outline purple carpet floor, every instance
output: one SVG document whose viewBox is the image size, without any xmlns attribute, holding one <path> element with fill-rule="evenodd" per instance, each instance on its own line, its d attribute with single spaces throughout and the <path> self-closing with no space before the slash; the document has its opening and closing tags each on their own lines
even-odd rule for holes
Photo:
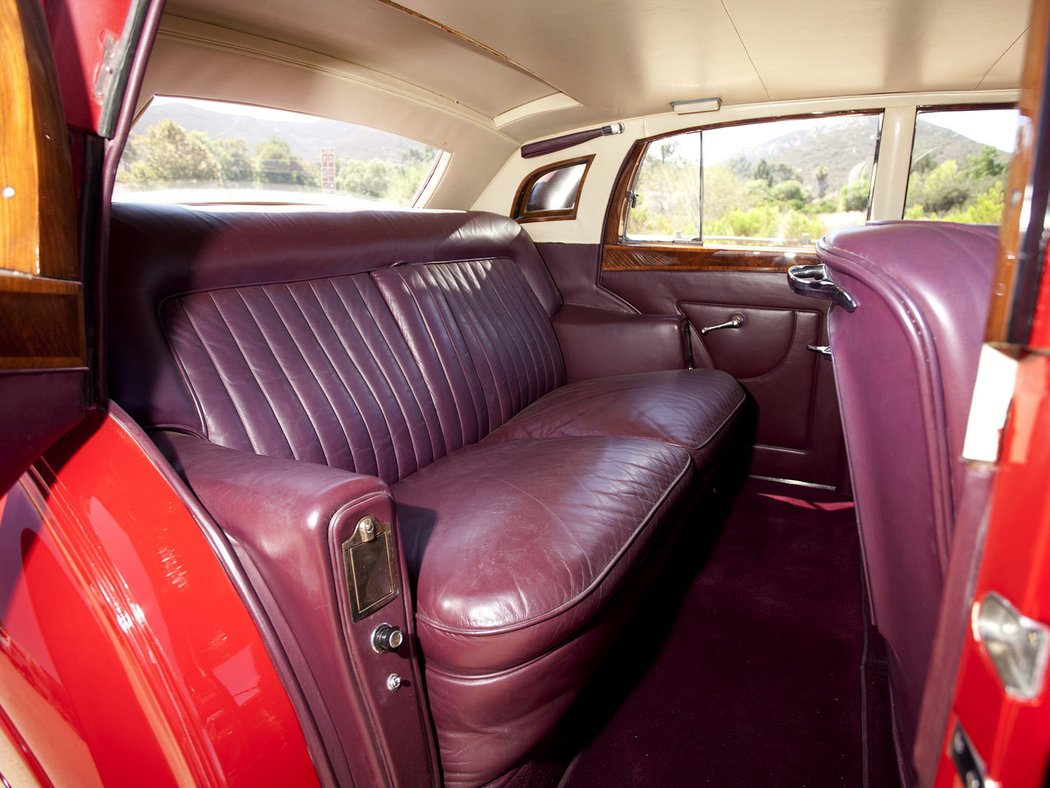
<svg viewBox="0 0 1050 788">
<path fill-rule="evenodd" d="M 852 504 L 823 491 L 751 480 L 736 497 L 720 531 L 713 535 L 705 511 L 695 513 L 673 561 L 657 589 L 579 707 L 566 735 L 582 747 L 560 782 L 567 788 L 590 786 L 864 786 L 862 735 L 862 660 L 865 640 L 860 557 Z M 873 742 L 881 764 L 885 765 L 885 742 Z"/>
</svg>

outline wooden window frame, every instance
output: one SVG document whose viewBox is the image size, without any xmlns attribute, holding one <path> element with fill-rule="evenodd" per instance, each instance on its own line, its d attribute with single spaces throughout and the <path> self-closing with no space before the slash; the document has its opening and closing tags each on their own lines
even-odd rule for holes
<svg viewBox="0 0 1050 788">
<path fill-rule="evenodd" d="M 872 172 L 872 190 L 874 186 L 882 138 L 882 120 L 886 107 L 832 112 L 801 113 L 737 120 L 680 129 L 636 140 L 622 163 L 609 200 L 602 234 L 602 254 L 601 267 L 603 271 L 653 270 L 657 271 L 706 270 L 747 270 L 759 272 L 783 272 L 793 265 L 816 264 L 818 260 L 815 249 L 804 247 L 761 247 L 741 245 L 707 245 L 703 243 L 678 243 L 654 241 L 629 241 L 624 236 L 628 207 L 627 195 L 636 178 L 646 152 L 652 143 L 665 139 L 686 134 L 770 122 L 848 116 L 880 116 L 879 130 L 876 138 Z M 868 210 L 870 214 L 872 200 L 869 195 Z"/>
<path fill-rule="evenodd" d="M 530 172 L 522 181 L 518 188 L 511 209 L 510 216 L 520 223 L 549 221 L 572 220 L 576 219 L 585 181 L 596 154 L 591 154 L 544 165 Z M 575 192 L 573 206 L 569 209 L 542 211 L 527 211 L 526 207 L 533 188 L 538 180 L 545 175 L 558 170 L 580 165 L 585 165 Z"/>
<path fill-rule="evenodd" d="M 1000 228 L 1000 246 L 994 277 L 984 340 L 1001 348 L 1024 346 L 1032 339 L 1038 294 L 1041 289 L 1046 250 L 1042 241 L 1047 204 L 1050 200 L 1050 174 L 1042 163 L 1050 152 L 1044 120 L 1050 89 L 1045 53 L 1048 42 L 1048 16 L 1050 9 L 1045 3 L 1036 3 L 1030 24 L 1018 106 L 1019 111 L 1018 144 L 1007 175 L 1004 191 L 1004 213 Z"/>
</svg>

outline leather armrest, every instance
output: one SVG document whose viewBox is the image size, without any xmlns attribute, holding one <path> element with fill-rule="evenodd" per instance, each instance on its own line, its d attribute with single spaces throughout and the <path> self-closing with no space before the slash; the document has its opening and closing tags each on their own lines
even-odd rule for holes
<svg viewBox="0 0 1050 788">
<path fill-rule="evenodd" d="M 306 534 L 323 536 L 335 519 L 345 519 L 351 510 L 363 517 L 370 502 L 381 504 L 389 511 L 390 490 L 381 479 L 312 463 L 264 456 L 225 448 L 197 437 L 180 433 L 162 432 L 151 436 L 201 500 L 207 510 L 231 537 L 246 544 L 264 542 L 269 555 L 273 555 L 293 531 L 300 540 Z"/>
<path fill-rule="evenodd" d="M 648 315 L 620 313 L 593 308 L 566 305 L 555 315 L 553 326 L 561 346 L 568 383 L 601 377 L 641 372 L 690 368 L 692 363 L 687 321 L 682 315 Z"/>
<path fill-rule="evenodd" d="M 152 437 L 239 551 L 245 553 L 284 608 L 290 604 L 305 613 L 323 604 L 339 611 L 344 591 L 341 546 L 353 533 L 359 520 L 370 514 L 382 522 L 393 523 L 394 509 L 389 487 L 380 479 L 317 464 L 264 456 L 222 447 L 197 437 L 179 433 L 161 432 Z"/>
<path fill-rule="evenodd" d="M 420 783 L 418 772 L 431 760 L 425 701 L 420 691 L 421 680 L 406 570 L 397 527 L 392 530 L 400 595 L 357 622 L 352 620 L 342 546 L 363 516 L 371 515 L 383 523 L 395 524 L 394 505 L 388 486 L 380 479 L 320 465 L 232 450 L 184 433 L 160 432 L 151 436 L 231 541 L 291 661 L 329 753 L 341 754 L 332 764 L 342 782 L 350 782 L 350 770 L 355 772 L 354 783 L 383 783 L 393 774 L 402 776 L 394 782 Z M 379 654 L 372 649 L 372 631 L 380 622 L 402 628 L 406 641 L 395 653 Z M 378 770 L 386 747 L 393 747 L 405 759 L 388 774 Z M 369 721 L 381 720 L 382 736 L 392 739 L 383 746 L 361 748 L 361 742 L 373 742 L 377 734 Z M 405 680 L 396 695 L 386 688 L 387 677 L 394 671 Z"/>
</svg>

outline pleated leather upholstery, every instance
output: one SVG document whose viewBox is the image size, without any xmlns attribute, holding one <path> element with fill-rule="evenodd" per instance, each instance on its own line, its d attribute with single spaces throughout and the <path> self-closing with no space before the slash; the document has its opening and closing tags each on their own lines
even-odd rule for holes
<svg viewBox="0 0 1050 788">
<path fill-rule="evenodd" d="M 500 259 L 510 261 L 549 322 L 561 305 L 561 297 L 529 237 L 516 222 L 493 214 L 456 211 L 401 211 L 363 212 L 278 210 L 256 211 L 202 210 L 179 206 L 118 204 L 113 209 L 104 346 L 110 395 L 143 425 L 192 433 L 203 437 L 206 430 L 199 408 L 187 390 L 185 377 L 173 363 L 168 327 L 157 320 L 159 306 L 167 299 L 234 288 L 312 281 L 367 273 L 397 265 Z"/>
<path fill-rule="evenodd" d="M 232 288 L 189 295 L 167 301 L 162 312 L 169 341 L 197 404 L 209 440 L 227 447 L 271 456 L 319 463 L 380 477 L 391 484 L 447 453 L 433 399 L 390 312 L 367 273 L 305 282 Z"/>
<path fill-rule="evenodd" d="M 449 451 L 479 440 L 524 408 L 564 382 L 564 370 L 559 347 L 549 319 L 516 265 L 506 258 L 437 264 L 401 266 L 372 273 L 399 320 L 413 355 L 436 399 L 443 405 L 439 410 Z"/>
<path fill-rule="evenodd" d="M 266 455 L 329 465 L 397 482 L 453 450 L 477 441 L 563 381 L 563 366 L 550 321 L 513 261 L 497 259 L 397 267 L 366 274 L 193 293 L 166 301 L 162 309 L 165 332 L 194 399 L 208 439 L 226 447 Z"/>
</svg>

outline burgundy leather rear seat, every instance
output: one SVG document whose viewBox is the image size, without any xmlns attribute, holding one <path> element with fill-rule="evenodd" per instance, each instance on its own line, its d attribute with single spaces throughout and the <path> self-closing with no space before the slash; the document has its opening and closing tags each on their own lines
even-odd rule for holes
<svg viewBox="0 0 1050 788">
<path fill-rule="evenodd" d="M 511 259 L 405 266 L 375 271 L 371 274 L 393 309 L 429 387 L 442 398 L 456 403 L 455 417 L 468 423 L 443 423 L 444 428 L 463 435 L 466 443 L 492 432 L 491 439 L 606 436 L 640 437 L 680 446 L 691 454 L 700 469 L 708 468 L 707 454 L 715 453 L 741 401 L 741 388 L 728 382 L 726 375 L 692 370 L 672 370 L 596 378 L 564 387 L 564 369 L 550 314 L 534 308 L 526 282 Z"/>
<path fill-rule="evenodd" d="M 114 206 L 108 343 L 112 397 L 159 437 L 203 503 L 256 565 L 283 610 L 316 608 L 300 578 L 268 563 L 296 561 L 296 540 L 282 537 L 282 557 L 270 555 L 276 528 L 295 529 L 296 522 L 258 523 L 267 488 L 251 489 L 248 458 L 258 455 L 294 462 L 296 490 L 310 483 L 310 463 L 342 470 L 353 487 L 379 495 L 390 485 L 415 596 L 416 618 L 446 782 L 475 784 L 497 778 L 518 762 L 559 718 L 595 665 L 619 622 L 615 599 L 633 596 L 631 586 L 661 527 L 698 472 L 708 472 L 744 398 L 737 382 L 712 370 L 639 373 L 565 385 L 562 353 L 550 323 L 561 299 L 532 244 L 516 224 L 499 216 L 456 212 L 231 214 L 168 207 Z M 328 497 L 338 481 L 327 468 L 316 471 Z M 320 623 L 298 622 L 305 641 Z M 268 459 L 259 478 L 280 472 Z"/>
</svg>

